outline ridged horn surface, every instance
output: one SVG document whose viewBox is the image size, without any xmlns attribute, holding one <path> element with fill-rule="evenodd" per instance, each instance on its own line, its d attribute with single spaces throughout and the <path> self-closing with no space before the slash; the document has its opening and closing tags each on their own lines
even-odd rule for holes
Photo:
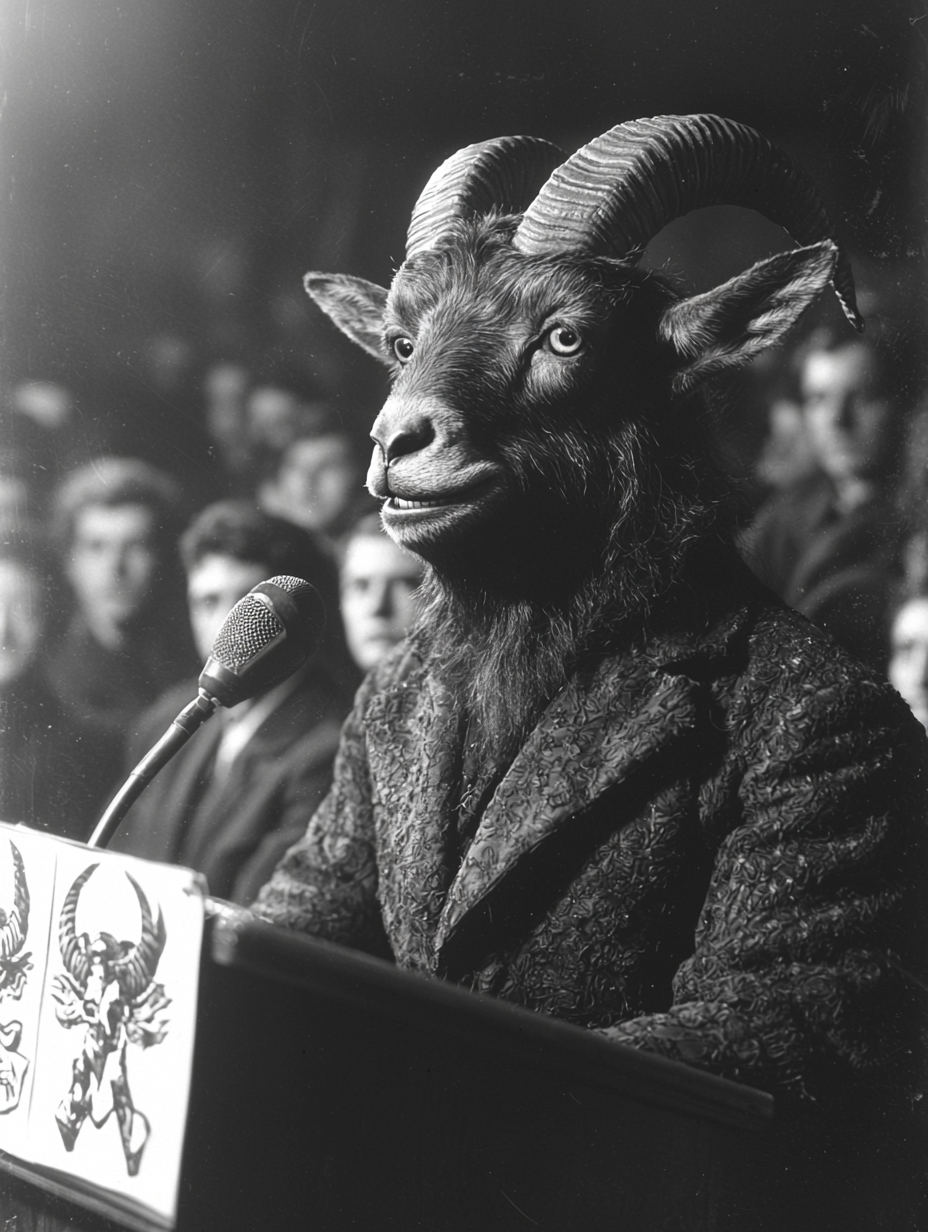
<svg viewBox="0 0 928 1232">
<path fill-rule="evenodd" d="M 159 907 L 157 924 L 153 920 L 149 903 L 139 883 L 127 872 L 127 877 L 136 892 L 141 912 L 141 939 L 122 959 L 112 965 L 123 994 L 131 999 L 138 997 L 153 979 L 166 941 L 166 931 L 162 913 Z"/>
<path fill-rule="evenodd" d="M 85 988 L 90 974 L 90 965 L 85 952 L 76 934 L 76 913 L 81 889 L 98 866 L 94 864 L 89 866 L 76 878 L 65 899 L 59 919 L 59 946 L 63 964 L 80 988 Z"/>
<path fill-rule="evenodd" d="M 12 909 L 7 915 L 6 922 L 0 930 L 0 960 L 8 960 L 22 948 L 28 928 L 29 910 L 29 896 L 22 857 L 16 845 L 10 840 L 10 845 L 14 866 L 14 901 Z"/>
<path fill-rule="evenodd" d="M 407 259 L 433 247 L 455 219 L 469 219 L 495 209 L 505 213 L 522 213 L 534 199 L 553 170 L 563 162 L 566 156 L 558 147 L 542 139 L 518 136 L 499 138 L 465 147 L 450 157 L 433 173 L 422 192 L 414 209 L 407 237 Z"/>
<path fill-rule="evenodd" d="M 637 260 L 650 240 L 670 221 L 696 209 L 717 204 L 737 205 L 757 211 L 782 227 L 801 246 L 834 237 L 816 186 L 785 153 L 752 128 L 714 115 L 657 116 L 621 124 L 584 146 L 556 169 L 526 212 L 514 238 L 514 247 L 529 256 L 574 251 Z M 849 261 L 840 245 L 833 285 L 845 314 L 856 329 L 862 328 Z"/>
</svg>

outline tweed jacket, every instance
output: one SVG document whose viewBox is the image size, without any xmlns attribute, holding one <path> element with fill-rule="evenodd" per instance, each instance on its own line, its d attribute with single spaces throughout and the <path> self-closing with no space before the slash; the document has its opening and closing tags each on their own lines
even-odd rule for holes
<svg viewBox="0 0 928 1232">
<path fill-rule="evenodd" d="M 304 833 L 309 820 L 329 789 L 341 722 L 350 706 L 350 696 L 325 671 L 318 667 L 305 673 L 295 689 L 267 716 L 223 775 L 214 776 L 213 769 L 223 728 L 220 718 L 214 719 L 174 756 L 139 798 L 110 843 L 111 849 L 152 859 L 183 864 L 204 874 L 212 894 L 241 903 L 250 901 L 270 875 L 283 853 Z M 167 692 L 145 716 L 139 733 L 130 743 L 128 763 L 130 769 L 164 732 L 183 706 L 197 693 L 195 680 Z"/>
<path fill-rule="evenodd" d="M 461 745 L 458 721 L 425 656 L 411 646 L 380 667 L 363 684 L 342 734 L 332 790 L 299 843 L 291 849 L 254 905 L 262 918 L 396 959 L 396 963 L 604 1032 L 615 1040 L 797 1096 L 814 1095 L 824 1081 L 916 1049 L 911 970 L 924 823 L 924 734 L 894 691 L 736 566 L 710 595 L 701 615 L 693 604 L 690 630 L 653 632 L 577 672 L 553 700 L 480 810 L 476 832 L 461 857 L 454 842 Z"/>
</svg>

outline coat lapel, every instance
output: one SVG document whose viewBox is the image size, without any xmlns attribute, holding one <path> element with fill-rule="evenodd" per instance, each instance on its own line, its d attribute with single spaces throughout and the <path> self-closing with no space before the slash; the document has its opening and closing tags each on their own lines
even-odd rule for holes
<svg viewBox="0 0 928 1232">
<path fill-rule="evenodd" d="M 701 687 L 682 675 L 636 669 L 629 662 L 608 664 L 586 688 L 576 678 L 553 702 L 508 771 L 486 809 L 472 843 L 448 892 L 435 940 L 437 950 L 462 939 L 459 935 L 473 924 L 484 934 L 494 899 L 505 892 L 505 884 L 518 865 L 575 818 L 582 816 L 607 789 L 616 818 L 621 818 L 631 793 L 683 739 L 696 733 Z"/>
<path fill-rule="evenodd" d="M 495 920 L 506 916 L 493 905 L 505 906 L 507 884 L 549 840 L 589 812 L 606 791 L 617 827 L 639 811 L 642 785 L 651 797 L 662 783 L 686 773 L 707 734 L 710 681 L 724 671 L 748 626 L 758 583 L 738 564 L 743 604 L 727 608 L 700 627 L 657 634 L 637 649 L 605 660 L 590 675 L 576 674 L 545 712 L 489 802 L 472 843 L 447 894 L 435 939 L 439 967 L 445 967 L 452 949 L 459 954 L 469 937 L 491 947 Z M 720 577 L 720 599 L 727 590 Z"/>
<path fill-rule="evenodd" d="M 484 811 L 473 840 L 459 867 L 455 867 L 452 833 L 460 783 L 461 728 L 446 693 L 420 662 L 388 691 L 373 697 L 365 717 L 377 832 L 381 911 L 398 961 L 432 972 L 445 966 L 445 951 L 472 937 L 492 935 L 493 906 L 520 865 L 575 818 L 581 818 L 607 790 L 618 826 L 639 807 L 640 783 L 657 788 L 661 774 L 674 774 L 688 763 L 683 753 L 700 739 L 709 680 L 749 613 L 742 607 L 701 635 L 656 637 L 647 646 L 605 660 L 594 672 L 576 675 L 553 700 L 500 783 Z"/>
<path fill-rule="evenodd" d="M 376 821 L 381 912 L 398 961 L 429 972 L 435 969 L 434 935 L 452 877 L 449 842 L 460 777 L 459 751 L 460 747 L 459 722 L 442 687 L 424 672 L 419 681 L 409 680 L 372 700 L 365 717 Z"/>
</svg>

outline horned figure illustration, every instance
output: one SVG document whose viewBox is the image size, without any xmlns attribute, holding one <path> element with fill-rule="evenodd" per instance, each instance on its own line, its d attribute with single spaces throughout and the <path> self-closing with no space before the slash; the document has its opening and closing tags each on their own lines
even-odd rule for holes
<svg viewBox="0 0 928 1232">
<path fill-rule="evenodd" d="M 23 951 L 28 928 L 30 899 L 22 856 L 12 840 L 10 846 L 14 871 L 13 902 L 10 911 L 0 906 L 0 1003 L 6 999 L 20 999 L 25 984 L 27 971 L 32 967 L 31 954 Z M 0 1022 L 0 1114 L 8 1113 L 18 1106 L 29 1061 L 19 1050 L 23 1027 L 21 1021 L 12 1020 L 8 1022 Z"/>
<path fill-rule="evenodd" d="M 164 1013 L 171 1002 L 154 978 L 167 936 L 161 910 L 155 923 L 144 891 L 131 875 L 126 874 L 137 896 L 141 912 L 141 936 L 139 942 L 120 941 L 104 930 L 92 938 L 86 932 L 77 935 L 75 923 L 80 892 L 96 868 L 96 863 L 85 869 L 75 880 L 63 904 L 59 922 L 59 947 L 66 973 L 53 979 L 57 1020 L 65 1027 L 85 1026 L 83 1049 L 73 1063 L 71 1089 L 57 1110 L 56 1118 L 65 1148 L 72 1151 L 82 1124 L 89 1117 L 95 1128 L 101 1128 L 115 1110 L 129 1176 L 137 1175 L 151 1128 L 148 1118 L 134 1107 L 127 1076 L 127 1046 L 130 1042 L 145 1049 L 163 1041 L 169 1023 Z"/>
</svg>

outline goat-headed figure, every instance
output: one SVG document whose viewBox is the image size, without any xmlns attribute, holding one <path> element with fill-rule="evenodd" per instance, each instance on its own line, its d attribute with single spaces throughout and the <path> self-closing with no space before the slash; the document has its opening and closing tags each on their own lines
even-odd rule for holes
<svg viewBox="0 0 928 1232">
<path fill-rule="evenodd" d="M 392 957 L 397 963 L 605 1033 L 612 1039 L 797 1096 L 855 1089 L 858 1073 L 914 1055 L 919 1013 L 902 970 L 920 970 L 921 902 L 924 733 L 888 686 L 762 588 L 722 539 L 723 484 L 709 462 L 702 417 L 704 380 L 776 342 L 831 282 L 852 325 L 859 325 L 850 273 L 807 178 L 755 132 L 705 115 L 622 124 L 566 160 L 544 142 L 509 138 L 459 152 L 433 176 L 414 212 L 407 257 L 388 292 L 354 278 L 308 275 L 308 290 L 353 338 L 394 367 L 393 390 L 375 422 L 370 482 L 392 537 L 428 562 L 427 604 L 412 645 L 371 672 L 344 727 L 331 792 L 254 904 L 262 918 Z M 708 293 L 682 300 L 664 279 L 635 268 L 641 249 L 675 215 L 724 201 L 762 209 L 800 242 Z"/>
<path fill-rule="evenodd" d="M 803 173 L 756 132 L 716 116 L 662 117 L 620 125 L 567 159 L 550 143 L 530 138 L 505 138 L 465 148 L 437 169 L 418 201 L 409 231 L 408 254 L 389 292 L 360 279 L 309 273 L 306 290 L 351 338 L 392 367 L 393 389 L 372 430 L 375 448 L 367 485 L 382 500 L 384 525 L 397 542 L 429 562 L 424 623 L 430 644 L 442 647 L 443 670 L 489 749 L 514 743 L 584 655 L 655 606 L 678 578 L 687 556 L 718 527 L 724 486 L 710 458 L 701 387 L 708 377 L 744 362 L 783 336 L 830 281 L 855 327 L 859 326 L 849 265 L 833 239 L 816 192 Z M 709 293 L 681 300 L 666 280 L 636 268 L 646 244 L 668 221 L 693 209 L 718 202 L 761 209 L 805 246 L 768 259 Z"/>
</svg>

